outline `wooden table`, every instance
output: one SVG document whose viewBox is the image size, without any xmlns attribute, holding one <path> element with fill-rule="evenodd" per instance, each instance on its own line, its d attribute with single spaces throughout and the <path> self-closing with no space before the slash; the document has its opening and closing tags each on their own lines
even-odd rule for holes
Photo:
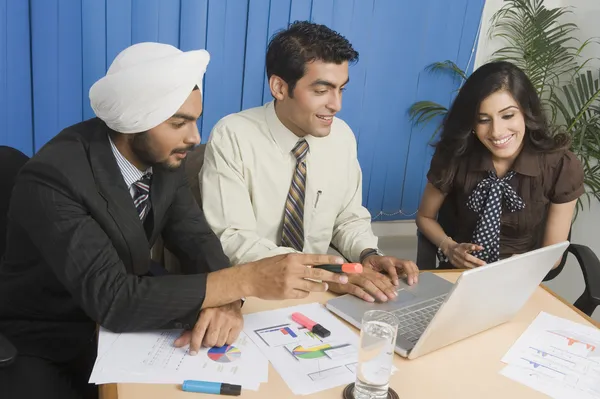
<svg viewBox="0 0 600 399">
<path fill-rule="evenodd" d="M 414 360 L 406 360 L 396 354 L 394 364 L 398 369 L 391 378 L 391 385 L 402 399 L 459 398 L 463 399 L 526 398 L 546 398 L 546 396 L 499 374 L 504 365 L 500 360 L 518 338 L 541 311 L 578 322 L 582 324 L 600 327 L 600 323 L 595 322 L 545 287 L 540 286 L 512 321 L 449 346 Z M 153 399 L 214 398 L 218 396 L 183 392 L 178 385 L 141 384 L 110 384 L 100 387 L 101 399 Z M 269 382 L 261 384 L 259 392 L 244 390 L 241 398 L 255 399 L 276 398 L 288 398 L 294 396 L 278 373 L 269 365 Z M 268 301 L 251 298 L 244 304 L 244 314 L 314 302 L 324 303 L 334 295 L 324 292 L 323 294 L 312 294 L 304 300 Z M 305 398 L 340 398 L 344 386 L 307 396 Z M 448 280 L 454 282 L 460 276 L 460 271 L 435 271 Z"/>
</svg>

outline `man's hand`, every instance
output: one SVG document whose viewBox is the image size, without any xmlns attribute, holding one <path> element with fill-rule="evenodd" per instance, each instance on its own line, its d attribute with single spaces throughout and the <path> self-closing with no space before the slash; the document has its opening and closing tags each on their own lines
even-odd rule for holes
<svg viewBox="0 0 600 399">
<path fill-rule="evenodd" d="M 234 303 L 215 308 L 207 308 L 202 310 L 196 323 L 193 330 L 184 332 L 175 342 L 175 347 L 181 347 L 190 344 L 189 353 L 193 356 L 197 354 L 201 346 L 210 347 L 216 346 L 219 347 L 232 344 L 238 337 L 243 327 L 243 318 L 241 312 L 241 300 Z"/>
<path fill-rule="evenodd" d="M 376 298 L 383 302 L 396 297 L 396 289 L 388 277 L 370 268 L 363 268 L 363 272 L 359 274 L 348 274 L 349 280 L 347 284 L 342 285 L 332 283 L 330 286 L 330 291 L 340 294 L 349 293 L 368 302 L 374 302 Z"/>
<path fill-rule="evenodd" d="M 246 296 L 253 296 L 268 300 L 305 298 L 312 292 L 323 292 L 328 290 L 328 283 L 346 284 L 349 279 L 346 275 L 333 273 L 322 269 L 312 268 L 311 266 L 326 264 L 343 264 L 343 258 L 327 255 L 295 254 L 286 254 L 263 259 L 259 261 L 240 266 L 242 273 L 242 280 L 247 287 Z M 322 281 L 317 282 L 311 280 Z"/>
<path fill-rule="evenodd" d="M 390 256 L 384 256 L 372 255 L 363 260 L 363 265 L 364 269 L 370 268 L 378 272 L 386 272 L 393 284 L 397 286 L 399 283 L 399 277 L 406 278 L 409 285 L 417 284 L 418 280 L 419 270 L 416 264 L 411 261 L 398 259 Z"/>
<path fill-rule="evenodd" d="M 208 274 L 206 285 L 206 295 L 202 304 L 203 308 L 212 308 L 227 304 L 245 297 L 256 297 L 268 300 L 298 299 L 307 297 L 310 292 L 325 292 L 328 288 L 328 283 L 336 283 L 345 284 L 349 280 L 346 275 L 333 273 L 322 269 L 313 268 L 312 266 L 327 264 L 343 264 L 343 259 L 337 256 L 304 254 L 295 253 L 270 257 L 254 262 L 230 267 Z"/>
</svg>

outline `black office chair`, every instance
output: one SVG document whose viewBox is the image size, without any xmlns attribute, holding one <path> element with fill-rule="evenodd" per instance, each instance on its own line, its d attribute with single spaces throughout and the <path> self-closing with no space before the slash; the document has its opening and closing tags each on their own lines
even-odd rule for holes
<svg viewBox="0 0 600 399">
<path fill-rule="evenodd" d="M 585 283 L 585 289 L 581 296 L 575 301 L 574 306 L 590 317 L 594 311 L 600 304 L 600 261 L 591 249 L 587 246 L 576 244 L 570 244 L 562 257 L 558 267 L 550 271 L 544 279 L 545 282 L 553 279 L 560 274 L 564 267 L 569 253 L 575 256 L 582 271 Z M 437 260 L 437 247 L 432 243 L 420 232 L 418 232 L 417 257 L 417 264 L 421 270 L 430 270 L 435 269 L 439 266 Z M 438 213 L 438 221 L 448 236 L 452 237 L 456 231 L 452 228 L 460 222 L 455 218 L 455 214 L 450 204 L 445 201 L 442 205 Z M 569 233 L 569 241 L 571 234 Z"/>
<path fill-rule="evenodd" d="M 26 155 L 15 149 L 5 146 L 0 146 L 0 261 L 5 253 L 7 226 L 7 216 L 11 193 L 14 185 L 17 174 L 22 167 L 29 159 Z M 14 361 L 17 355 L 17 350 L 6 337 L 0 334 L 0 367 L 6 367 Z"/>
</svg>

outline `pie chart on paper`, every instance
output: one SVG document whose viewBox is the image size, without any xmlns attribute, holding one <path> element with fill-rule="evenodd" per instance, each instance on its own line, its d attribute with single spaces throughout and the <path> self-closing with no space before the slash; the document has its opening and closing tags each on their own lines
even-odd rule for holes
<svg viewBox="0 0 600 399">
<path fill-rule="evenodd" d="M 230 363 L 236 360 L 241 357 L 241 351 L 237 348 L 230 345 L 226 345 L 222 347 L 214 347 L 208 350 L 208 357 L 212 360 L 218 363 Z"/>
</svg>

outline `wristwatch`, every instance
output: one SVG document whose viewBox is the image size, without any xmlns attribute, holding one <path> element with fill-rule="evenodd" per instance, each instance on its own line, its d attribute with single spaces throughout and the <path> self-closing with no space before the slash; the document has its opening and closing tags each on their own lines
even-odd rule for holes
<svg viewBox="0 0 600 399">
<path fill-rule="evenodd" d="M 360 261 L 361 265 L 367 257 L 374 255 L 381 256 L 385 256 L 385 254 L 378 249 L 376 248 L 372 248 L 370 249 L 364 250 L 360 257 L 359 263 Z"/>
</svg>

